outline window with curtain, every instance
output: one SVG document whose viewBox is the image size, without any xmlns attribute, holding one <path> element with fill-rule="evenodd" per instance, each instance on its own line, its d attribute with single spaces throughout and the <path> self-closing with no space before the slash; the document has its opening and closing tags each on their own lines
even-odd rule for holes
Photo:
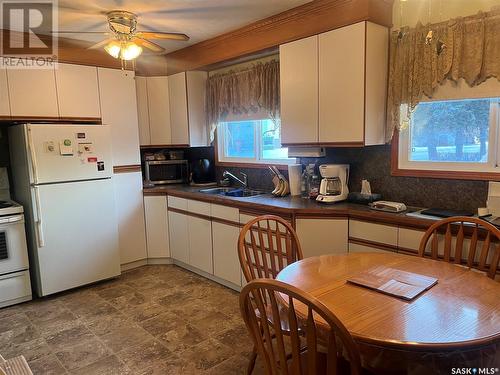
<svg viewBox="0 0 500 375">
<path fill-rule="evenodd" d="M 287 163 L 296 160 L 288 158 L 286 148 L 281 147 L 281 129 L 279 117 L 280 92 L 279 83 L 279 60 L 272 60 L 264 63 L 259 62 L 240 70 L 232 70 L 228 72 L 210 76 L 207 85 L 207 98 L 210 129 L 213 138 L 217 137 L 218 159 L 223 162 L 272 163 Z"/>
<path fill-rule="evenodd" d="M 397 174 L 412 175 L 411 170 L 455 172 L 454 177 L 465 176 L 469 178 L 474 175 L 459 172 L 499 173 L 500 152 L 499 132 L 500 86 L 500 11 L 493 11 L 429 25 L 418 25 L 414 28 L 403 28 L 391 34 L 391 52 L 389 72 L 387 142 L 391 141 L 394 131 L 398 133 L 397 158 L 396 168 L 392 170 Z"/>
</svg>

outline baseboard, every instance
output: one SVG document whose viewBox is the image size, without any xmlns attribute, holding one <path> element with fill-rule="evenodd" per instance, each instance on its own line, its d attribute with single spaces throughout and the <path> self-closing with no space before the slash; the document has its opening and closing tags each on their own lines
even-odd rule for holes
<svg viewBox="0 0 500 375">
<path fill-rule="evenodd" d="M 128 263 L 122 264 L 121 267 L 121 271 L 123 272 L 136 268 L 149 264 L 147 259 L 142 259 L 140 260 Z"/>
<path fill-rule="evenodd" d="M 148 258 L 147 260 L 147 264 L 150 265 L 154 265 L 173 264 L 174 262 L 172 258 Z"/>
<path fill-rule="evenodd" d="M 234 290 L 238 292 L 240 292 L 242 288 L 241 286 L 237 285 L 213 275 L 182 262 L 174 259 L 173 264 L 186 269 L 201 276 L 213 281 L 224 286 Z"/>
</svg>

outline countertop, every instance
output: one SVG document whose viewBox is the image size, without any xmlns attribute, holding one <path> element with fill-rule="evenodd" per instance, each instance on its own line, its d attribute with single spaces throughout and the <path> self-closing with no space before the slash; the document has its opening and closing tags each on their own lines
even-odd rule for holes
<svg viewBox="0 0 500 375">
<path fill-rule="evenodd" d="M 407 216 L 406 212 L 400 213 L 390 213 L 371 210 L 368 206 L 354 203 L 342 202 L 331 204 L 322 204 L 312 200 L 299 197 L 275 197 L 269 193 L 248 197 L 233 197 L 208 194 L 199 192 L 205 187 L 185 185 L 169 185 L 159 187 L 143 188 L 144 196 L 159 195 L 168 195 L 197 200 L 234 207 L 244 210 L 279 214 L 284 216 L 343 217 L 383 223 L 418 229 L 426 229 L 436 221 Z M 407 212 L 416 211 L 418 207 L 409 207 Z"/>
</svg>

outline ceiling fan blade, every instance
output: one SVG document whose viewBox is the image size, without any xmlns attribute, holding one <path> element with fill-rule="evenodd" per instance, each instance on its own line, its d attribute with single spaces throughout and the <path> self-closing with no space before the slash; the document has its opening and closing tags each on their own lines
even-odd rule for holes
<svg viewBox="0 0 500 375">
<path fill-rule="evenodd" d="M 180 33 L 155 32 L 144 31 L 140 31 L 136 33 L 136 36 L 140 38 L 155 39 L 162 39 L 173 40 L 188 41 L 190 38 L 186 34 Z"/>
<path fill-rule="evenodd" d="M 87 48 L 88 49 L 99 49 L 103 47 L 115 39 L 111 38 L 110 38 L 101 41 Z"/>
<path fill-rule="evenodd" d="M 138 37 L 134 38 L 133 41 L 139 45 L 149 49 L 150 50 L 157 53 L 161 53 L 165 52 L 165 49 L 159 45 L 155 43 L 145 39 Z"/>
</svg>

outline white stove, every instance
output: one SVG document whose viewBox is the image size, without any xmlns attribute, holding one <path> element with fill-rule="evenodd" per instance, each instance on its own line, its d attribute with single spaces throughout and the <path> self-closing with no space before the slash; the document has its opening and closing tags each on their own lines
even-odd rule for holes
<svg viewBox="0 0 500 375">
<path fill-rule="evenodd" d="M 9 215 L 23 214 L 24 210 L 23 206 L 11 200 L 0 200 L 0 218 Z"/>
<path fill-rule="evenodd" d="M 25 230 L 24 211 L 23 206 L 11 200 L 0 200 L 0 308 L 32 299 L 31 285 L 30 280 L 28 255 Z"/>
</svg>

